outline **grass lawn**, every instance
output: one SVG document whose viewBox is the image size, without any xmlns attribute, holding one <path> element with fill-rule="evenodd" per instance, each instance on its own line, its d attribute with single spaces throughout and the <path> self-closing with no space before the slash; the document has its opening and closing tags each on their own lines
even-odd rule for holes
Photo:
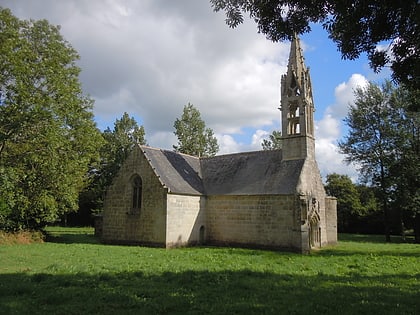
<svg viewBox="0 0 420 315">
<path fill-rule="evenodd" d="M 325 248 L 309 255 L 233 248 L 186 248 L 169 250 L 153 248 L 102 245 L 96 241 L 91 228 L 50 228 L 51 239 L 44 243 L 21 245 L 0 245 L 0 314 L 216 314 L 420 314 L 420 245 L 398 242 L 390 244 L 383 243 L 384 237 L 347 235 L 340 235 L 340 241 L 337 246 Z"/>
</svg>

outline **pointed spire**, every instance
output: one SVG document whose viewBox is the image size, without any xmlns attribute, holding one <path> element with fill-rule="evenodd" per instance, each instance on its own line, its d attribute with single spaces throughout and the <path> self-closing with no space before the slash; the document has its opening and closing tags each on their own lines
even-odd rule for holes
<svg viewBox="0 0 420 315">
<path fill-rule="evenodd" d="M 288 72 L 290 71 L 294 71 L 298 79 L 300 79 L 303 72 L 307 71 L 306 70 L 302 49 L 300 45 L 300 40 L 295 32 L 292 39 L 289 57 L 288 68 Z"/>
<path fill-rule="evenodd" d="M 314 158 L 314 133 L 313 114 L 314 110 L 311 81 L 310 79 L 309 70 L 306 66 L 298 36 L 294 34 L 291 44 L 287 73 L 281 77 L 281 100 L 282 120 L 283 160 L 310 158 Z"/>
</svg>

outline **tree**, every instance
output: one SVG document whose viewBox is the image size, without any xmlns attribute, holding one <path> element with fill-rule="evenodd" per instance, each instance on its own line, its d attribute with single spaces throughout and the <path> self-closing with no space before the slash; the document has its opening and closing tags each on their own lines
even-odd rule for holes
<svg viewBox="0 0 420 315">
<path fill-rule="evenodd" d="M 389 82 L 386 82 L 380 87 L 370 82 L 367 87 L 355 89 L 355 104 L 350 107 L 348 115 L 345 120 L 350 129 L 349 134 L 339 145 L 341 152 L 346 154 L 346 160 L 359 166 L 362 177 L 373 186 L 379 188 L 381 202 L 384 215 L 384 221 L 386 237 L 390 241 L 390 208 L 398 191 L 409 191 L 401 186 L 405 181 L 404 168 L 408 168 L 416 174 L 419 173 L 412 169 L 418 167 L 418 155 L 411 162 L 405 160 L 409 165 L 401 166 L 401 160 L 407 155 L 408 149 L 418 144 L 418 126 L 416 132 L 417 144 L 407 142 L 407 131 L 411 129 L 411 122 L 407 117 L 408 113 L 402 105 L 404 102 L 399 95 L 399 90 Z M 415 157 L 414 153 L 409 156 Z"/>
<path fill-rule="evenodd" d="M 106 142 L 106 143 L 101 152 L 102 166 L 102 177 L 105 182 L 105 186 L 109 186 L 122 164 L 136 144 L 146 145 L 144 126 L 139 126 L 134 118 L 135 117 L 129 117 L 128 113 L 124 112 L 123 116 L 115 121 L 113 130 L 111 131 L 109 127 L 102 133 Z"/>
<path fill-rule="evenodd" d="M 395 104 L 394 106 L 398 111 L 398 120 L 396 123 L 397 137 L 395 140 L 396 145 L 395 149 L 397 156 L 396 163 L 392 166 L 390 171 L 394 179 L 394 207 L 398 209 L 402 232 L 404 232 L 404 228 L 414 228 L 416 242 L 420 244 L 420 113 L 409 111 L 414 106 L 419 106 L 420 98 L 412 91 L 399 87 L 392 96 L 391 101 Z"/>
<path fill-rule="evenodd" d="M 179 119 L 177 118 L 174 124 L 175 131 L 174 133 L 178 139 L 178 145 L 174 145 L 173 148 L 178 152 L 200 157 L 203 156 L 215 156 L 219 149 L 216 137 L 215 137 L 212 129 L 205 127 L 205 123 L 201 118 L 200 112 L 192 104 L 188 103 L 188 105 L 184 106 L 182 117 Z"/>
<path fill-rule="evenodd" d="M 378 201 L 373 188 L 365 185 L 358 184 L 354 184 L 348 175 L 342 175 L 334 173 L 327 175 L 325 187 L 327 194 L 337 198 L 337 220 L 339 232 L 350 233 L 383 233 L 383 225 L 381 220 L 378 220 L 378 213 L 380 213 L 378 205 Z"/>
<path fill-rule="evenodd" d="M 67 224 L 74 225 L 86 225 L 91 224 L 93 220 L 92 215 L 98 213 L 102 210 L 105 192 L 112 182 L 123 163 L 136 144 L 146 145 L 145 131 L 143 126 L 139 126 L 134 117 L 130 117 L 128 113 L 124 112 L 123 116 L 115 121 L 113 131 L 109 127 L 102 133 L 105 143 L 100 152 L 100 166 L 92 172 L 93 179 L 88 187 L 81 193 L 79 203 L 79 213 L 70 215 L 66 217 Z"/>
<path fill-rule="evenodd" d="M 282 148 L 282 144 L 281 131 L 277 131 L 275 130 L 269 135 L 269 139 L 263 139 L 262 146 L 263 150 L 277 150 Z"/>
<path fill-rule="evenodd" d="M 226 23 L 231 27 L 235 27 L 243 22 L 243 14 L 248 13 L 257 23 L 259 32 L 263 33 L 272 41 L 290 40 L 295 33 L 300 34 L 310 32 L 310 23 L 321 23 L 328 33 L 330 38 L 337 44 L 343 58 L 352 60 L 358 58 L 361 53 L 367 53 L 372 68 L 376 71 L 389 64 L 393 72 L 393 77 L 397 82 L 405 84 L 409 89 L 417 89 L 420 84 L 419 74 L 420 70 L 420 40 L 419 21 L 420 7 L 417 0 L 395 1 L 360 0 L 354 1 L 317 0 L 313 1 L 297 0 L 271 0 L 265 1 L 243 0 L 210 0 L 215 11 L 225 10 L 226 14 Z M 381 49 L 376 48 L 384 42 L 388 42 L 388 49 Z"/>
<path fill-rule="evenodd" d="M 338 232 L 348 232 L 352 224 L 352 218 L 353 218 L 361 214 L 364 210 L 360 201 L 358 192 L 356 187 L 351 180 L 347 175 L 341 175 L 335 173 L 327 175 L 325 188 L 328 195 L 333 196 L 337 198 L 337 216 Z"/>
<path fill-rule="evenodd" d="M 60 36 L 59 27 L 51 26 L 46 20 L 34 21 L 22 21 L 13 16 L 9 10 L 0 8 L 0 175 L 0 229 L 38 229 L 56 220 L 65 213 L 77 210 L 78 193 L 89 183 L 88 171 L 99 157 L 98 150 L 102 143 L 102 138 L 93 121 L 92 100 L 83 95 L 78 76 L 80 71 L 76 64 L 78 57 L 77 52 Z"/>
</svg>

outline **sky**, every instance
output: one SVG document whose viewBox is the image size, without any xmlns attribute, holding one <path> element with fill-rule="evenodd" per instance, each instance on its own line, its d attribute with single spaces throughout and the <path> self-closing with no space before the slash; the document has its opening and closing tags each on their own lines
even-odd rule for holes
<svg viewBox="0 0 420 315">
<path fill-rule="evenodd" d="M 251 20 L 247 19 L 235 29 L 231 29 L 226 25 L 224 12 L 214 12 L 208 0 L 40 0 L 0 0 L 0 7 L 11 9 L 14 15 L 21 19 L 47 19 L 52 25 L 60 25 L 62 35 L 80 54 L 79 66 L 82 70 L 80 78 L 84 92 L 95 101 L 94 110 L 95 120 L 100 129 L 113 128 L 115 120 L 121 118 L 125 111 L 145 128 L 148 146 L 169 149 L 177 142 L 173 126 L 176 119 L 181 117 L 184 106 L 190 103 L 199 110 L 206 125 L 213 130 L 218 140 L 221 154 L 260 150 L 262 141 L 274 130 L 280 130 L 280 76 L 286 72 L 290 42 L 273 43 L 257 32 L 257 25 Z M 315 103 L 316 157 L 323 177 L 333 172 L 348 175 L 356 182 L 357 174 L 355 167 L 344 162 L 344 156 L 338 152 L 337 141 L 345 137 L 347 129 L 343 121 L 349 105 L 353 100 L 353 90 L 358 86 L 364 86 L 368 80 L 376 82 L 387 74 L 373 74 L 364 55 L 354 61 L 343 60 L 335 45 L 320 25 L 313 25 L 313 31 L 300 37 L 306 63 L 310 70 Z"/>
</svg>

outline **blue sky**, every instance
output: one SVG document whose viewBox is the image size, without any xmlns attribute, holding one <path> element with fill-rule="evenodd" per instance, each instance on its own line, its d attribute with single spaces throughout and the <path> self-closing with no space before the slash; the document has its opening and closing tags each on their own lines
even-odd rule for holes
<svg viewBox="0 0 420 315">
<path fill-rule="evenodd" d="M 23 19 L 47 19 L 51 24 L 60 25 L 62 34 L 80 54 L 81 80 L 84 91 L 95 100 L 94 115 L 100 129 L 113 128 L 114 123 L 125 111 L 145 127 L 147 141 L 150 146 L 172 149 L 172 145 L 176 143 L 173 126 L 175 119 L 181 116 L 183 106 L 190 102 L 198 108 L 206 125 L 214 130 L 220 146 L 220 154 L 261 149 L 261 141 L 273 131 L 280 129 L 280 76 L 285 73 L 290 43 L 273 43 L 257 32 L 255 23 L 249 20 L 235 29 L 230 29 L 224 22 L 224 12 L 215 13 L 207 0 L 68 0 L 64 1 L 46 0 L 35 1 L 27 0 L 14 1 L 2 0 L 1 6 L 11 9 L 16 16 Z M 365 55 L 355 61 L 342 60 L 337 48 L 320 26 L 314 25 L 312 32 L 301 37 L 306 63 L 310 70 L 314 90 L 316 130 L 316 153 L 322 176 L 334 172 L 348 175 L 356 179 L 355 168 L 342 163 L 343 157 L 337 150 L 337 141 L 345 135 L 346 130 L 342 122 L 348 105 L 353 99 L 352 91 L 356 86 L 365 84 L 367 80 L 379 80 L 387 74 L 376 75 L 370 70 Z"/>
</svg>

